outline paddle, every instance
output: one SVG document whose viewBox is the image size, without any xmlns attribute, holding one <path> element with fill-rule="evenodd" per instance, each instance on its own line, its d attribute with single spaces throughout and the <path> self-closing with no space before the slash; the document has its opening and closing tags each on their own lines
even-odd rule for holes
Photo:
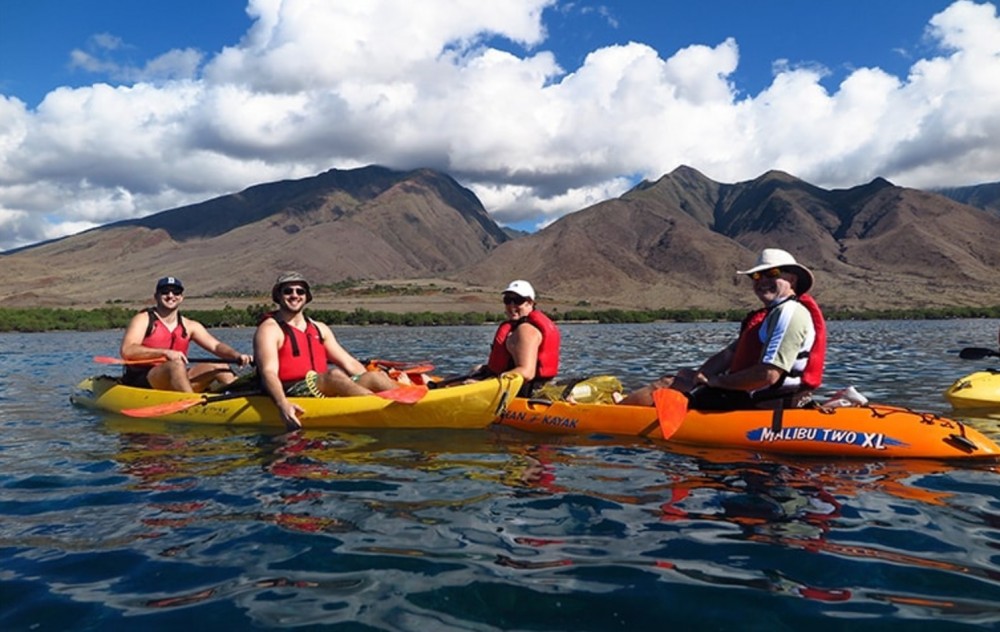
<svg viewBox="0 0 1000 632">
<path fill-rule="evenodd" d="M 965 347 L 959 353 L 959 357 L 963 359 L 978 360 L 990 357 L 1000 357 L 1000 352 L 988 348 L 974 347 Z"/>
<path fill-rule="evenodd" d="M 165 361 L 164 357 L 136 360 L 129 360 L 108 356 L 94 356 L 93 361 L 97 363 L 106 364 L 129 365 L 145 365 L 161 363 Z M 238 363 L 238 360 L 227 360 L 220 358 L 188 358 L 188 364 L 199 363 L 226 363 L 233 364 Z"/>
<path fill-rule="evenodd" d="M 139 418 L 159 417 L 176 413 L 201 405 L 206 405 L 216 402 L 263 394 L 262 390 L 257 389 L 246 391 L 229 393 L 212 396 L 203 395 L 197 399 L 182 400 L 144 407 L 128 409 L 124 409 L 120 412 L 127 416 Z M 404 404 L 412 404 L 421 400 L 429 390 L 424 386 L 403 385 L 399 387 L 373 394 L 382 398 Z"/>
<path fill-rule="evenodd" d="M 688 399 L 686 395 L 674 389 L 666 388 L 660 388 L 653 391 L 652 395 L 663 439 L 670 439 L 680 427 L 686 417 L 688 406 Z"/>
<path fill-rule="evenodd" d="M 144 407 L 120 410 L 122 414 L 132 417 L 145 418 L 163 416 L 183 411 L 199 405 L 207 405 L 215 402 L 263 394 L 262 390 L 245 391 L 222 394 L 214 396 L 204 395 L 197 399 L 175 401 Z"/>
<path fill-rule="evenodd" d="M 428 392 L 428 387 L 424 385 L 400 385 L 400 386 L 387 390 L 373 393 L 376 396 L 385 399 L 404 404 L 414 404 L 420 401 Z"/>
<path fill-rule="evenodd" d="M 489 377 L 494 377 L 487 369 L 481 369 L 465 374 L 452 376 L 428 383 L 428 386 L 435 389 L 442 388 L 470 380 L 480 380 Z"/>
<path fill-rule="evenodd" d="M 435 369 L 434 365 L 428 362 L 405 362 L 380 359 L 371 359 L 364 363 L 368 370 L 384 369 L 385 370 L 393 369 L 403 373 L 427 373 Z"/>
</svg>

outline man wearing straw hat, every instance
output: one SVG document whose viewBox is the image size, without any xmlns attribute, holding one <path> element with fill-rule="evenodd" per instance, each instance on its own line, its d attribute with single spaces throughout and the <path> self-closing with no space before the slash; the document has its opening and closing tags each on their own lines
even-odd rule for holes
<svg viewBox="0 0 1000 632">
<path fill-rule="evenodd" d="M 821 384 L 826 345 L 825 322 L 818 306 L 808 293 L 814 282 L 813 273 L 784 250 L 769 248 L 763 250 L 752 268 L 736 272 L 751 277 L 754 293 L 765 307 L 752 313 L 744 320 L 739 337 L 696 369 L 681 369 L 676 376 L 665 376 L 648 386 L 634 392 L 619 403 L 653 406 L 652 392 L 659 388 L 673 388 L 689 394 L 691 408 L 703 410 L 732 410 L 771 407 L 781 402 L 799 405 L 808 399 L 807 394 Z"/>
</svg>

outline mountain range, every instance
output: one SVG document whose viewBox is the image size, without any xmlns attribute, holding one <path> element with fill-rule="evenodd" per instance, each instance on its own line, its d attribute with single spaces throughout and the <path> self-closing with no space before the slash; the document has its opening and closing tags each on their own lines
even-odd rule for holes
<svg viewBox="0 0 1000 632">
<path fill-rule="evenodd" d="M 283 270 L 299 269 L 319 287 L 349 280 L 421 286 L 424 298 L 396 303 L 396 309 L 448 309 L 466 311 L 499 311 L 497 293 L 513 278 L 526 278 L 536 286 L 542 305 L 632 308 L 731 308 L 755 306 L 749 282 L 734 272 L 752 265 L 760 248 L 779 247 L 789 251 L 816 274 L 815 297 L 826 306 L 847 309 L 908 308 L 997 305 L 1000 288 L 1000 183 L 933 192 L 900 187 L 880 178 L 853 188 L 826 190 L 777 170 L 734 185 L 713 181 L 691 167 L 681 167 L 653 182 L 645 180 L 623 195 L 571 213 L 532 234 L 520 235 L 497 226 L 475 195 L 446 174 L 428 169 L 401 171 L 371 166 L 352 170 L 331 170 L 310 178 L 269 183 L 196 204 L 112 224 L 0 255 L 0 306 L 92 307 L 110 303 L 138 304 L 149 299 L 155 279 L 168 273 L 182 278 L 195 295 L 221 302 L 266 302 L 271 281 Z"/>
</svg>

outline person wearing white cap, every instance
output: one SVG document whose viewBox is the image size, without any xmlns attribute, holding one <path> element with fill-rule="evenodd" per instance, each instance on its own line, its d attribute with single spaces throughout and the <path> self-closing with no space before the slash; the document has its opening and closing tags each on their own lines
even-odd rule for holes
<svg viewBox="0 0 1000 632">
<path fill-rule="evenodd" d="M 803 404 L 808 398 L 808 394 L 821 384 L 826 345 L 825 321 L 817 304 L 807 293 L 814 284 L 814 274 L 784 250 L 770 248 L 762 250 L 753 268 L 736 272 L 752 279 L 754 292 L 764 307 L 749 314 L 743 321 L 739 337 L 696 369 L 681 369 L 676 376 L 666 376 L 648 386 L 633 392 L 619 403 L 653 406 L 652 392 L 659 388 L 673 388 L 689 394 L 691 408 L 703 410 L 728 410 Z"/>
<path fill-rule="evenodd" d="M 120 348 L 121 358 L 134 362 L 125 366 L 121 382 L 130 386 L 187 392 L 203 391 L 215 381 L 223 385 L 231 383 L 237 378 L 228 364 L 199 362 L 188 367 L 187 351 L 192 341 L 220 358 L 245 367 L 253 361 L 252 356 L 240 353 L 211 335 L 201 323 L 180 315 L 179 308 L 183 300 L 184 285 L 177 277 L 167 276 L 157 282 L 154 294 L 155 305 L 134 316 L 127 327 Z M 149 360 L 149 364 L 134 364 L 143 360 Z"/>
<path fill-rule="evenodd" d="M 369 395 L 373 393 L 392 389 L 398 386 L 385 372 L 368 370 L 339 343 L 328 325 L 313 320 L 304 313 L 305 307 L 313 298 L 309 283 L 300 272 L 288 272 L 280 275 L 272 287 L 272 299 L 279 309 L 268 314 L 259 324 L 254 336 L 254 348 L 261 387 L 275 403 L 287 428 L 294 429 L 302 427 L 299 417 L 305 410 L 288 400 L 289 396 L 312 397 Z"/>
<path fill-rule="evenodd" d="M 476 371 L 478 377 L 494 376 L 511 370 L 523 376 L 524 382 L 518 396 L 530 397 L 535 390 L 555 377 L 558 373 L 560 348 L 560 333 L 553 321 L 536 307 L 536 294 L 531 284 L 524 280 L 514 280 L 501 293 L 507 320 L 500 324 L 494 336 L 487 363 Z"/>
</svg>

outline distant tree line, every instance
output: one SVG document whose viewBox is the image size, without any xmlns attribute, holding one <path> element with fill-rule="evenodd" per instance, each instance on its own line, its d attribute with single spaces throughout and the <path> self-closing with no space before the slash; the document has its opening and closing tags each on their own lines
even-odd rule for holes
<svg viewBox="0 0 1000 632">
<path fill-rule="evenodd" d="M 124 328 L 136 311 L 129 308 L 111 306 L 87 310 L 43 308 L 0 308 L 0 332 L 92 331 Z M 388 325 L 411 326 L 477 325 L 503 320 L 503 313 L 465 312 L 418 312 L 396 313 L 359 308 L 349 312 L 317 309 L 308 311 L 312 318 L 333 325 Z M 651 310 L 600 310 L 573 309 L 562 312 L 556 310 L 546 311 L 555 321 L 570 322 L 588 321 L 605 324 L 622 323 L 650 323 L 658 321 L 683 322 L 715 321 L 738 322 L 746 313 L 742 310 L 669 309 Z M 961 307 L 903 310 L 850 310 L 832 309 L 824 310 L 828 320 L 928 320 L 966 318 L 1000 318 L 1000 305 L 989 307 Z M 272 308 L 264 303 L 238 309 L 229 306 L 216 310 L 191 310 L 182 312 L 210 327 L 255 327 L 263 315 Z"/>
</svg>

